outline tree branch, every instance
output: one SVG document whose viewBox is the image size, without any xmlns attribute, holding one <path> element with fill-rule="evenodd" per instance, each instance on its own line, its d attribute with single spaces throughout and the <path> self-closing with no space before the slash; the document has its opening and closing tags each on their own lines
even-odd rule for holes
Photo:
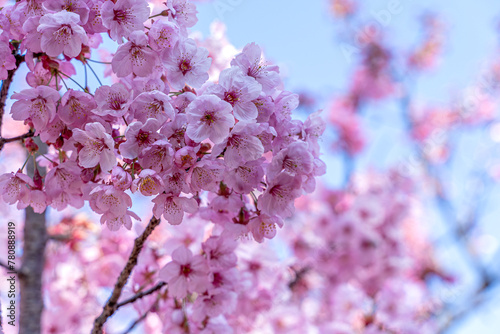
<svg viewBox="0 0 500 334">
<path fill-rule="evenodd" d="M 164 282 L 159 282 L 158 284 L 148 290 L 141 292 L 140 292 L 126 300 L 120 303 L 118 303 L 116 307 L 117 309 L 127 304 L 135 302 L 135 301 L 153 293 L 159 290 L 164 286 L 167 284 Z"/>
<path fill-rule="evenodd" d="M 34 137 L 34 133 L 32 129 L 30 129 L 27 133 L 15 137 L 9 138 L 1 138 L 0 136 L 0 151 L 2 150 L 4 145 L 7 143 L 13 142 L 19 140 L 26 139 L 24 138 Z"/>
<path fill-rule="evenodd" d="M 19 334 L 40 334 L 42 331 L 41 321 L 44 304 L 43 302 L 42 283 L 42 278 L 45 261 L 45 256 L 44 258 L 47 237 L 45 212 L 40 214 L 34 212 L 31 206 L 25 209 L 24 239 L 24 243 L 21 268 L 20 271 L 24 274 L 19 276 L 20 283 Z M 27 166 L 28 176 L 33 177 L 35 167 L 32 159 L 30 158 Z M 45 153 L 48 147 L 37 138 L 40 153 Z M 45 168 L 38 167 L 41 176 L 45 174 Z"/>
<path fill-rule="evenodd" d="M 13 80 L 14 75 L 18 68 L 21 63 L 24 62 L 24 56 L 22 55 L 15 55 L 16 61 L 16 68 L 13 69 L 8 71 L 7 78 L 2 81 L 2 86 L 0 90 L 0 138 L 1 136 L 1 132 L 3 121 L 4 110 L 10 86 Z M 1 148 L 4 145 L 0 145 L 0 150 Z"/>
<path fill-rule="evenodd" d="M 112 316 L 119 306 L 118 300 L 127 281 L 133 269 L 137 263 L 138 257 L 146 240 L 160 222 L 158 218 L 152 217 L 143 233 L 138 237 L 135 240 L 133 249 L 125 266 L 118 278 L 116 282 L 111 296 L 105 305 L 101 314 L 95 319 L 93 328 L 91 334 L 103 334 L 103 325 L 111 315 Z"/>
<path fill-rule="evenodd" d="M 6 268 L 4 269 L 10 270 L 9 266 L 6 265 L 8 264 L 3 263 L 5 262 L 0 261 L 0 266 Z"/>
<path fill-rule="evenodd" d="M 15 270 L 11 270 L 11 269 L 8 265 L 1 261 L 0 262 L 0 267 L 2 267 L 9 271 L 14 272 L 19 276 L 19 277 L 23 275 L 23 273 L 20 269 L 16 268 L 13 269 Z"/>
</svg>

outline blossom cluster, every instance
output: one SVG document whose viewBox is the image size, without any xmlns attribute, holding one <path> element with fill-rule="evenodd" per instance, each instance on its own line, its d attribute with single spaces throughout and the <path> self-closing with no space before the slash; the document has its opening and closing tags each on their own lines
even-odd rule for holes
<svg viewBox="0 0 500 334">
<path fill-rule="evenodd" d="M 131 210 L 132 202 L 130 191 L 152 199 L 154 216 L 174 225 L 180 224 L 185 214 L 199 213 L 203 218 L 215 222 L 234 237 L 249 233 L 258 241 L 275 236 L 276 228 L 294 212 L 294 200 L 304 192 L 313 192 L 316 177 L 325 173 L 325 165 L 319 158 L 318 139 L 326 127 L 317 112 L 303 122 L 295 119 L 291 115 L 298 106 L 298 95 L 283 90 L 278 67 L 264 62 L 260 47 L 253 43 L 246 45 L 217 76 L 217 81 L 208 81 L 212 59 L 208 50 L 189 37 L 188 29 L 197 22 L 195 6 L 185 0 L 170 0 L 160 6 L 155 5 L 153 14 L 146 0 L 69 1 L 63 0 L 45 1 L 27 0 L 3 8 L 0 17 L 2 28 L 0 44 L 5 65 L 0 75 L 3 80 L 15 64 L 15 56 L 22 56 L 30 71 L 26 78 L 30 87 L 12 95 L 11 115 L 14 120 L 23 121 L 40 140 L 49 146 L 49 153 L 37 158 L 38 165 L 49 169 L 44 179 L 36 172 L 32 179 L 21 170 L 0 176 L 0 187 L 5 201 L 20 208 L 31 205 L 36 212 L 43 212 L 48 205 L 58 211 L 70 206 L 80 209 L 87 201 L 93 211 L 101 215 L 101 223 L 113 230 L 132 227 L 132 219 L 141 219 Z M 113 84 L 99 86 L 94 92 L 77 81 L 75 63 L 79 62 L 92 71 L 92 50 L 99 48 L 103 39 L 101 33 L 106 33 L 118 46 L 110 61 Z M 28 139 L 25 144 L 36 154 L 37 145 Z M 70 79 L 81 88 L 75 89 L 66 86 Z"/>
<path fill-rule="evenodd" d="M 310 320 L 320 332 L 331 333 L 436 333 L 436 324 L 432 319 L 432 315 L 438 313 L 441 306 L 426 285 L 426 280 L 433 275 L 447 279 L 433 261 L 431 245 L 425 240 L 425 229 L 417 223 L 422 219 L 422 210 L 412 182 L 397 172 L 391 171 L 386 174 L 374 173 L 357 174 L 343 191 L 324 190 L 319 198 L 304 198 L 298 205 L 302 207 L 294 225 L 286 233 L 296 258 L 292 265 L 297 277 L 292 288 L 293 294 L 304 303 L 310 302 L 316 310 Z M 302 215 L 311 215 L 307 208 L 315 212 L 315 219 L 305 224 Z M 312 296 L 322 296 L 316 301 Z"/>
<path fill-rule="evenodd" d="M 146 296 L 132 305 L 138 317 L 146 313 L 142 331 L 149 333 L 305 333 L 317 331 L 324 333 L 436 333 L 436 325 L 432 316 L 439 312 L 441 304 L 427 288 L 426 281 L 430 275 L 444 276 L 433 262 L 430 245 L 426 242 L 424 229 L 416 223 L 422 220 L 421 204 L 415 194 L 412 182 L 395 172 L 385 174 L 368 173 L 355 176 L 345 191 L 324 190 L 311 197 L 304 197 L 296 204 L 301 211 L 291 221 L 290 228 L 283 230 L 271 243 L 257 244 L 248 237 L 237 242 L 226 232 L 218 235 L 214 226 L 195 216 L 190 217 L 180 226 L 164 225 L 152 235 L 127 286 L 123 300 L 148 289 L 161 281 L 168 283 L 159 293 Z M 76 332 L 88 332 L 98 301 L 94 291 L 111 286 L 131 246 L 132 233 L 113 233 L 105 230 L 99 237 L 95 228 L 79 215 L 70 219 L 65 218 L 50 230 L 51 235 L 69 235 L 63 243 L 49 249 L 48 268 L 54 268 L 46 278 L 47 295 L 57 294 L 44 314 L 46 330 L 59 334 L 69 327 Z M 55 320 L 63 307 L 67 315 L 63 323 Z M 94 236 L 99 241 L 89 243 Z M 71 283 L 83 281 L 84 285 Z M 78 295 L 80 302 L 73 300 Z M 75 270 L 69 268 L 88 268 Z"/>
</svg>

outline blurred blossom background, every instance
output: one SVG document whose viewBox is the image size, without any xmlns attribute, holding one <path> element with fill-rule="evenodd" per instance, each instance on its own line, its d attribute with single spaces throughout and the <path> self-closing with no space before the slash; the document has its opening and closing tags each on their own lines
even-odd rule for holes
<svg viewBox="0 0 500 334">
<path fill-rule="evenodd" d="M 423 303 L 420 295 L 410 296 L 406 303 L 424 304 L 430 308 L 421 311 L 436 320 L 434 332 L 453 334 L 498 334 L 500 326 L 500 122 L 499 112 L 500 74 L 500 3 L 492 0 L 473 1 L 389 0 L 314 0 L 310 1 L 220 0 L 197 1 L 198 21 L 190 36 L 215 53 L 214 64 L 223 68 L 250 41 L 261 47 L 269 63 L 278 64 L 285 88 L 300 95 L 300 105 L 294 116 L 304 121 L 319 108 L 327 124 L 321 143 L 327 170 L 312 197 L 296 201 L 297 215 L 277 233 L 296 241 L 293 255 L 300 259 L 300 233 L 313 240 L 321 230 L 307 231 L 307 223 L 315 218 L 311 226 L 321 229 L 331 211 L 337 213 L 353 203 L 362 216 L 365 210 L 374 215 L 383 211 L 397 211 L 400 206 L 408 206 L 410 214 L 402 220 L 404 238 L 419 266 L 415 271 L 428 288 L 430 298 Z M 50 227 L 49 233 L 70 233 L 77 240 L 83 240 L 102 227 L 87 223 L 92 220 L 99 221 L 99 216 L 89 211 L 73 219 L 74 231 L 64 221 L 68 211 L 49 210 L 49 222 L 61 222 Z M 103 233 L 109 242 L 102 247 L 125 252 L 119 242 L 130 243 L 136 231 L 120 230 L 121 235 L 114 235 L 107 230 Z M 150 201 L 135 196 L 132 209 L 142 217 L 151 215 Z M 1 158 L 24 161 L 23 151 L 5 146 Z M 59 269 L 62 291 L 74 274 L 69 266 Z M 24 132 L 7 119 L 3 129 L 7 138 Z M 282 259 L 289 259 L 291 251 L 274 239 L 272 245 Z M 22 212 L 1 206 L 2 213 L 17 221 L 22 221 Z M 96 291 L 98 307 L 106 301 L 111 289 Z M 110 322 L 118 324 L 137 314 L 127 310 Z M 111 257 L 107 259 L 110 278 L 119 268 Z M 115 49 L 104 50 L 98 57 L 106 60 Z M 85 253 L 88 261 L 98 261 L 97 253 Z M 368 196 L 356 202 L 351 192 Z M 97 72 L 104 71 L 105 65 L 92 64 Z M 16 75 L 25 76 L 28 70 L 23 66 Z M 208 74 L 217 81 L 220 69 Z M 1 173 L 12 171 L 10 167 L 2 164 Z M 89 76 L 89 86 L 97 85 L 95 78 Z M 339 228 L 332 232 L 334 237 L 345 232 Z M 176 238 L 175 231 L 169 230 L 169 237 Z M 109 77 L 102 80 L 104 84 L 112 83 Z M 103 270 L 96 265 L 89 272 Z M 56 256 L 48 266 L 56 266 Z M 25 86 L 14 86 L 14 92 Z M 136 333 L 146 331 L 140 326 Z M 319 284 L 310 279 L 309 285 Z"/>
<path fill-rule="evenodd" d="M 446 333 L 497 333 L 500 326 L 500 292 L 497 285 L 500 272 L 500 196 L 498 184 L 500 173 L 499 71 L 500 3 L 493 1 L 444 1 L 380 0 L 360 1 L 352 0 L 278 1 L 250 0 L 199 2 L 199 22 L 197 26 L 201 36 L 222 35 L 238 50 L 249 41 L 254 41 L 262 47 L 267 58 L 279 65 L 287 88 L 300 94 L 302 119 L 318 108 L 323 109 L 322 115 L 329 123 L 323 142 L 327 172 L 323 179 L 324 185 L 340 190 L 355 173 L 395 169 L 418 183 L 418 197 L 424 202 L 419 222 L 427 232 L 434 246 L 434 255 L 440 269 L 450 277 L 447 284 L 428 278 L 431 289 L 454 314 Z M 235 50 L 230 45 L 221 51 L 231 56 Z"/>
</svg>

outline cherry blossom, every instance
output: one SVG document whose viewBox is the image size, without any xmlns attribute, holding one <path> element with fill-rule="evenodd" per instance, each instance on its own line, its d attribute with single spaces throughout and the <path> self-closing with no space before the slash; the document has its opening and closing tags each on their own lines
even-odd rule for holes
<svg viewBox="0 0 500 334">
<path fill-rule="evenodd" d="M 37 29 L 41 34 L 41 49 L 49 56 L 55 57 L 62 53 L 69 57 L 75 57 L 79 55 L 82 48 L 82 44 L 88 44 L 88 38 L 84 29 L 78 24 L 80 21 L 80 16 L 74 13 L 64 11 L 53 14 L 46 14 L 40 18 L 39 25 Z"/>
<path fill-rule="evenodd" d="M 97 166 L 99 164 L 102 170 L 105 171 L 111 170 L 116 164 L 116 159 L 113 151 L 114 145 L 113 139 L 111 137 L 100 123 L 95 122 L 86 124 L 84 130 L 78 129 L 74 129 L 73 137 L 76 142 L 80 143 L 83 147 L 78 154 L 79 159 L 79 163 L 82 167 L 89 168 Z"/>
<path fill-rule="evenodd" d="M 204 48 L 197 47 L 195 41 L 191 39 L 182 39 L 184 40 L 179 40 L 171 51 L 163 53 L 163 59 L 167 72 L 167 77 L 171 86 L 176 89 L 182 89 L 186 84 L 196 88 L 198 88 L 209 79 L 208 73 L 207 73 L 211 63 L 211 59 L 208 56 L 208 51 Z"/>
<path fill-rule="evenodd" d="M 199 255 L 194 256 L 190 250 L 183 246 L 181 246 L 172 253 L 172 262 L 170 262 L 160 270 L 160 277 L 168 283 L 170 287 L 170 293 L 177 298 L 184 298 L 188 293 L 197 292 L 203 292 L 208 284 L 207 276 L 208 268 L 205 258 Z"/>
<path fill-rule="evenodd" d="M 204 95 L 199 97 L 188 106 L 186 113 L 189 124 L 186 130 L 186 134 L 192 139 L 198 142 L 208 139 L 217 144 L 228 137 L 230 128 L 234 125 L 234 117 L 231 113 L 231 105 L 214 95 Z"/>
</svg>

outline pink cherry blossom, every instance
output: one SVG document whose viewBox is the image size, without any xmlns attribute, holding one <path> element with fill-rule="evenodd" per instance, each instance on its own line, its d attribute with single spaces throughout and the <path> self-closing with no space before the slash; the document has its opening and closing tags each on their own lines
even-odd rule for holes
<svg viewBox="0 0 500 334">
<path fill-rule="evenodd" d="M 152 73 L 157 61 L 157 53 L 148 48 L 148 42 L 146 34 L 141 31 L 133 31 L 129 37 L 129 42 L 123 44 L 119 47 L 112 60 L 112 68 L 118 77 L 123 77 L 132 73 L 138 76 L 145 77 Z"/>
<path fill-rule="evenodd" d="M 15 173 L 5 174 L 0 175 L 0 187 L 3 200 L 7 203 L 12 204 L 18 202 L 29 202 L 29 189 L 27 185 L 34 187 L 33 180 L 26 175 L 19 171 Z"/>
<path fill-rule="evenodd" d="M 182 298 L 186 297 L 188 293 L 197 292 L 203 292 L 206 288 L 208 284 L 207 276 L 208 268 L 205 258 L 199 255 L 194 256 L 190 250 L 183 246 L 181 246 L 172 253 L 172 262 L 167 263 L 167 265 L 160 270 L 160 278 L 167 282 L 169 286 L 169 293 L 171 293 L 174 298 Z"/>
<path fill-rule="evenodd" d="M 130 103 L 129 99 L 130 97 L 130 91 L 121 83 L 116 83 L 111 86 L 102 86 L 97 89 L 95 93 L 95 101 L 97 104 L 97 108 L 92 110 L 92 112 L 100 116 L 106 116 L 108 115 L 116 117 L 120 117 L 124 115 L 128 110 Z"/>
<path fill-rule="evenodd" d="M 231 113 L 231 105 L 214 95 L 205 95 L 199 97 L 190 104 L 186 110 L 187 119 L 189 123 L 187 128 L 186 133 L 190 138 L 198 142 L 208 139 L 215 143 L 219 143 L 229 136 L 229 130 L 234 124 L 234 118 Z"/>
<path fill-rule="evenodd" d="M 174 159 L 174 163 L 178 168 L 187 169 L 191 167 L 196 163 L 197 159 L 197 150 L 193 147 L 189 146 L 185 146 L 181 148 L 175 153 Z"/>
<path fill-rule="evenodd" d="M 264 174 L 263 162 L 264 158 L 248 162 L 247 162 L 229 170 L 226 176 L 225 181 L 229 187 L 231 187 L 235 192 L 243 194 L 247 194 L 261 186 L 261 182 L 263 178 Z"/>
<path fill-rule="evenodd" d="M 274 238 L 277 232 L 276 226 L 283 227 L 283 221 L 280 217 L 276 216 L 270 216 L 266 214 L 261 214 L 251 220 L 250 225 L 250 229 L 255 240 L 260 243 L 263 242 L 264 238 L 270 239 Z"/>
<path fill-rule="evenodd" d="M 61 120 L 68 125 L 77 127 L 81 127 L 87 123 L 88 118 L 91 114 L 90 111 L 97 107 L 95 102 L 93 98 L 90 94 L 83 92 L 70 89 L 65 93 L 61 99 L 61 105 L 58 111 L 58 115 Z"/>
<path fill-rule="evenodd" d="M 261 131 L 260 125 L 254 123 L 252 124 L 248 124 L 244 122 L 238 122 L 233 128 L 229 136 L 222 142 L 215 146 L 212 152 L 212 156 L 217 156 L 225 149 L 224 159 L 227 165 L 231 167 L 236 167 L 248 161 L 252 161 L 261 158 L 264 153 L 264 148 L 262 142 L 257 136 Z"/>
<path fill-rule="evenodd" d="M 65 11 L 61 11 L 54 14 L 47 14 L 41 17 L 39 23 L 40 24 L 37 29 L 41 34 L 41 48 L 48 56 L 55 57 L 62 53 L 69 57 L 75 57 L 79 55 L 82 48 L 82 44 L 88 44 L 88 38 L 84 29 L 78 24 L 80 21 L 80 16 L 74 13 Z"/>
<path fill-rule="evenodd" d="M 42 52 L 41 45 L 41 40 L 42 34 L 37 30 L 40 24 L 40 16 L 33 16 L 35 17 L 30 17 L 25 21 L 23 25 L 23 29 L 27 34 L 26 38 L 23 41 L 23 47 L 24 47 L 33 52 Z"/>
<path fill-rule="evenodd" d="M 131 187 L 132 183 L 132 178 L 130 174 L 121 167 L 119 166 L 114 166 L 111 172 L 111 181 L 113 185 L 113 187 L 117 189 L 118 190 L 125 191 Z"/>
<path fill-rule="evenodd" d="M 179 197 L 169 194 L 164 193 L 159 195 L 152 200 L 155 204 L 153 210 L 155 217 L 159 218 L 162 216 L 166 219 L 169 224 L 175 225 L 179 225 L 183 220 L 184 212 L 193 213 L 197 212 L 198 206 L 194 198 Z"/>
<path fill-rule="evenodd" d="M 217 191 L 220 183 L 223 179 L 223 177 L 225 170 L 224 164 L 220 160 L 216 159 L 215 160 L 209 159 L 203 159 L 192 166 L 189 173 L 188 178 L 191 188 L 194 191 L 208 190 L 209 191 Z"/>
<path fill-rule="evenodd" d="M 144 124 L 148 118 L 154 118 L 162 125 L 169 119 L 174 119 L 174 110 L 170 102 L 170 98 L 165 93 L 155 90 L 142 93 L 136 97 L 130 106 L 130 109 L 136 119 Z"/>
<path fill-rule="evenodd" d="M 126 158 L 133 159 L 137 157 L 142 149 L 162 138 L 157 132 L 160 127 L 160 123 L 156 119 L 150 118 L 144 124 L 140 122 L 135 122 L 129 125 L 125 133 L 126 141 L 119 146 L 120 152 L 122 156 Z"/>
<path fill-rule="evenodd" d="M 155 142 L 151 145 L 141 151 L 139 155 L 139 162 L 141 166 L 145 168 L 154 170 L 157 172 L 168 172 L 172 164 L 172 156 L 174 155 L 172 147 L 170 143 L 166 139 L 162 139 Z"/>
<path fill-rule="evenodd" d="M 89 202 L 93 210 L 97 213 L 102 214 L 106 214 L 108 213 L 114 217 L 120 217 L 126 214 L 128 209 L 132 204 L 131 197 L 121 190 L 119 190 L 114 187 L 110 185 L 99 185 L 90 191 L 89 195 L 90 199 Z"/>
<path fill-rule="evenodd" d="M 12 95 L 13 99 L 19 100 L 13 104 L 11 109 L 11 113 L 14 120 L 28 120 L 32 122 L 38 132 L 45 127 L 56 115 L 56 103 L 59 99 L 59 94 L 55 89 L 45 86 L 39 86 L 33 89 L 27 89 Z"/>
<path fill-rule="evenodd" d="M 118 231 L 122 225 L 129 230 L 132 228 L 132 218 L 138 221 L 142 220 L 138 215 L 131 211 L 127 210 L 125 214 L 117 216 L 115 214 L 108 212 L 103 214 L 100 220 L 101 224 L 106 224 L 109 230 L 114 231 Z"/>
<path fill-rule="evenodd" d="M 208 70 L 212 61 L 208 56 L 208 51 L 204 48 L 197 47 L 195 41 L 191 39 L 185 39 L 183 40 L 179 40 L 172 50 L 163 54 L 163 59 L 167 72 L 167 77 L 170 84 L 174 89 L 182 89 L 186 84 L 198 89 L 202 84 L 208 80 Z"/>
<path fill-rule="evenodd" d="M 81 0 L 50 0 L 52 1 L 47 1 L 43 3 L 44 8 L 50 11 L 55 12 L 63 11 L 63 10 L 77 14 L 80 16 L 80 24 L 83 25 L 87 23 L 89 16 L 90 11 L 85 1 Z"/>
<path fill-rule="evenodd" d="M 191 27 L 196 24 L 198 20 L 196 16 L 197 11 L 195 5 L 186 0 L 167 0 L 166 4 L 168 9 L 169 9 L 172 16 L 179 25 L 185 27 Z"/>
<path fill-rule="evenodd" d="M 254 121 L 258 115 L 258 110 L 255 104 L 252 100 L 258 98 L 261 92 L 261 86 L 254 78 L 246 76 L 244 74 L 239 67 L 232 66 L 231 68 L 223 70 L 220 75 L 218 84 L 208 87 L 204 94 L 213 94 L 224 100 L 232 105 L 235 118 L 241 121 Z"/>
<path fill-rule="evenodd" d="M 149 39 L 149 43 L 152 49 L 158 51 L 169 49 L 173 48 L 176 44 L 178 40 L 179 36 L 179 27 L 175 23 L 167 21 L 157 20 L 152 25 L 149 31 L 148 35 Z"/>
<path fill-rule="evenodd" d="M 280 215 L 284 217 L 288 217 L 292 215 L 294 211 L 293 201 L 301 194 L 300 185 L 301 187 L 301 180 L 296 176 L 292 176 L 286 173 L 282 172 L 268 184 L 266 191 L 258 197 L 258 208 L 269 215 Z"/>
<path fill-rule="evenodd" d="M 119 0 L 115 2 L 108 0 L 102 4 L 101 8 L 102 24 L 109 29 L 111 38 L 121 44 L 122 42 L 122 37 L 128 38 L 132 32 L 144 29 L 143 23 L 148 19 L 150 12 L 147 2 L 143 0 Z"/>
<path fill-rule="evenodd" d="M 212 236 L 205 241 L 202 246 L 203 251 L 207 254 L 207 260 L 210 268 L 213 269 L 215 268 L 226 269 L 236 266 L 237 262 L 237 257 L 234 252 L 237 246 L 238 245 L 236 241 L 226 237 L 218 236 Z"/>
<path fill-rule="evenodd" d="M 7 44 L 1 41 L 0 42 L 0 80 L 3 80 L 7 78 L 8 71 L 13 69 L 16 68 L 16 62 L 15 58 L 12 54 L 11 50 Z"/>
<path fill-rule="evenodd" d="M 273 157 L 273 159 L 269 167 L 267 177 L 272 178 L 281 172 L 284 171 L 292 175 L 306 175 L 312 172 L 313 168 L 313 155 L 309 151 L 308 145 L 306 143 L 298 141 L 298 142 L 293 143 Z"/>
<path fill-rule="evenodd" d="M 277 66 L 267 65 L 262 61 L 262 53 L 260 47 L 254 43 L 250 43 L 243 48 L 242 53 L 238 54 L 231 62 L 231 66 L 237 66 L 247 75 L 256 79 L 262 86 L 263 92 L 270 94 L 280 83 L 279 70 Z"/>
<path fill-rule="evenodd" d="M 114 142 L 111 136 L 106 131 L 104 127 L 98 122 L 86 124 L 84 130 L 78 129 L 74 129 L 73 136 L 76 142 L 80 143 L 83 147 L 78 153 L 79 163 L 82 167 L 89 168 L 95 167 L 99 164 L 102 171 L 110 171 L 116 164 L 116 158 L 114 152 Z"/>
<path fill-rule="evenodd" d="M 81 188 L 83 183 L 80 177 L 80 171 L 77 164 L 73 161 L 67 161 L 51 169 L 46 176 L 45 181 L 45 191 L 51 206 L 60 211 L 70 205 L 76 208 L 81 208 L 84 203 L 83 194 Z"/>
<path fill-rule="evenodd" d="M 142 195 L 147 196 L 157 195 L 159 193 L 163 191 L 164 187 L 162 178 L 153 170 L 143 169 L 138 176 L 133 182 L 131 190 L 134 192 L 138 190 L 140 191 Z"/>
</svg>

